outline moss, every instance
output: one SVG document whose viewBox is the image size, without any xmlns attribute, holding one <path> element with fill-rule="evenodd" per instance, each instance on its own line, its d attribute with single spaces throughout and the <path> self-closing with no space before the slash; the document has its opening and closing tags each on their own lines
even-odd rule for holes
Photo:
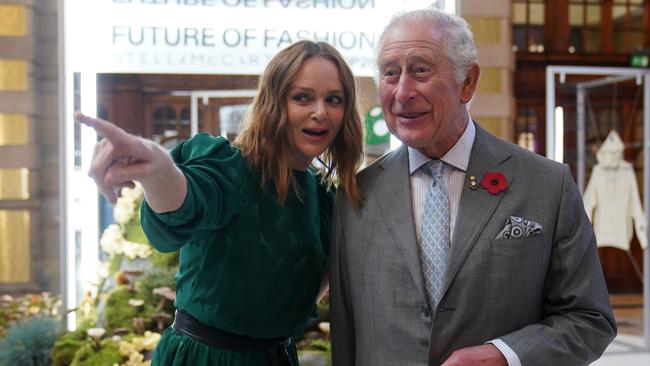
<svg viewBox="0 0 650 366">
<path fill-rule="evenodd" d="M 156 251 L 158 250 L 153 249 L 153 252 L 151 256 L 151 260 L 154 267 L 164 269 L 172 269 L 175 271 L 177 270 L 179 262 L 179 253 L 178 251 L 170 253 L 163 253 Z"/>
<path fill-rule="evenodd" d="M 77 315 L 77 325 L 76 330 L 70 333 L 72 338 L 73 339 L 82 340 L 87 338 L 87 330 L 96 326 L 97 322 L 96 319 L 84 319 Z"/>
<path fill-rule="evenodd" d="M 77 350 L 70 366 L 112 366 L 117 363 L 120 364 L 125 361 L 125 357 L 120 354 L 118 344 L 110 339 L 104 339 L 100 344 L 101 346 L 99 350 L 95 350 L 92 344 L 89 342 Z"/>
<path fill-rule="evenodd" d="M 155 307 L 157 307 L 161 300 L 160 297 L 153 295 L 153 289 L 161 287 L 170 287 L 171 289 L 175 289 L 175 277 L 176 269 L 155 269 L 143 277 L 137 284 L 138 291 L 141 292 L 144 299 Z M 167 301 L 165 308 L 161 310 L 173 315 L 174 309 L 173 301 Z"/>
<path fill-rule="evenodd" d="M 52 366 L 65 366 L 70 365 L 74 357 L 76 351 L 88 342 L 86 332 L 89 327 L 87 323 L 78 324 L 77 330 L 62 335 L 54 344 L 51 354 L 52 362 Z"/>
<path fill-rule="evenodd" d="M 61 339 L 56 341 L 52 350 L 51 354 L 52 362 L 52 366 L 65 366 L 70 365 L 74 358 L 76 352 L 83 346 L 87 343 L 87 341 L 68 339 Z"/>
<path fill-rule="evenodd" d="M 128 286 L 118 286 L 110 291 L 107 296 L 105 310 L 105 327 L 110 333 L 113 329 L 120 328 L 124 328 L 133 329 L 133 317 L 142 317 L 145 322 L 145 328 L 151 329 L 151 317 L 154 312 L 156 304 L 145 301 L 145 304 L 139 310 L 128 304 L 128 301 L 135 298 L 140 299 L 145 299 L 144 295 L 140 290 L 133 293 L 129 291 Z"/>
</svg>

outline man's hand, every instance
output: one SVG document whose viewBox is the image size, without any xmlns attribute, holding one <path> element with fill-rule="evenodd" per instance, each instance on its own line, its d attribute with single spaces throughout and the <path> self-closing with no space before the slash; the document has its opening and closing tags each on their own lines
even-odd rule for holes
<svg viewBox="0 0 650 366">
<path fill-rule="evenodd" d="M 492 344 L 485 344 L 483 345 L 464 348 L 454 351 L 451 355 L 441 366 L 471 366 L 475 365 L 484 366 L 507 366 L 507 362 L 505 358 L 498 348 Z"/>
</svg>

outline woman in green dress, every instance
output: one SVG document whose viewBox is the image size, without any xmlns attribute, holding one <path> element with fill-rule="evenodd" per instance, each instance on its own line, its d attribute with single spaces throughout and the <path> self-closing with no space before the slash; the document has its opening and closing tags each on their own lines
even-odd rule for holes
<svg viewBox="0 0 650 366">
<path fill-rule="evenodd" d="M 180 266 L 176 276 L 177 286 L 176 313 L 174 324 L 166 330 L 154 354 L 152 365 L 187 365 L 250 366 L 299 365 L 292 337 L 299 336 L 314 313 L 316 301 L 327 291 L 330 213 L 333 197 L 332 183 L 336 176 L 340 190 L 360 206 L 361 199 L 354 176 L 362 161 L 362 126 L 357 112 L 353 75 L 342 57 L 332 46 L 322 42 L 300 41 L 279 52 L 269 63 L 260 79 L 258 91 L 246 116 L 243 130 L 232 145 L 223 138 L 200 134 L 178 145 L 170 154 L 153 142 L 127 133 L 109 122 L 76 114 L 77 120 L 93 128 L 104 137 L 97 145 L 89 173 L 102 193 L 113 203 L 116 199 L 115 190 L 136 180 L 142 183 L 146 194 L 141 213 L 142 226 L 153 246 L 161 252 L 180 251 Z"/>
</svg>

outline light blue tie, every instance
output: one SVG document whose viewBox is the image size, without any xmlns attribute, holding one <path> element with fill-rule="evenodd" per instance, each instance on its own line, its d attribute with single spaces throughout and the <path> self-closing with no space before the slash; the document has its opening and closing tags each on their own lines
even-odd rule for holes
<svg viewBox="0 0 650 366">
<path fill-rule="evenodd" d="M 449 218 L 449 205 L 448 196 L 442 178 L 443 161 L 433 160 L 422 167 L 434 178 L 432 184 L 428 190 L 422 219 L 420 248 L 422 269 L 431 307 L 437 306 L 442 294 L 445 274 L 450 251 Z"/>
</svg>

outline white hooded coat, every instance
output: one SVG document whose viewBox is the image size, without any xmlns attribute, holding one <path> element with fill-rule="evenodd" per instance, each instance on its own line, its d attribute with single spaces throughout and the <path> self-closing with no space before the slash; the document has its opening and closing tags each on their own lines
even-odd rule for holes
<svg viewBox="0 0 650 366">
<path fill-rule="evenodd" d="M 639 195 L 635 173 L 632 164 L 622 159 L 624 146 L 617 132 L 612 130 L 597 152 L 597 163 L 593 168 L 589 182 L 584 193 L 583 199 L 586 212 L 593 225 L 598 246 L 609 246 L 629 251 L 633 230 L 633 223 L 641 248 L 647 248 L 646 221 Z"/>
</svg>

